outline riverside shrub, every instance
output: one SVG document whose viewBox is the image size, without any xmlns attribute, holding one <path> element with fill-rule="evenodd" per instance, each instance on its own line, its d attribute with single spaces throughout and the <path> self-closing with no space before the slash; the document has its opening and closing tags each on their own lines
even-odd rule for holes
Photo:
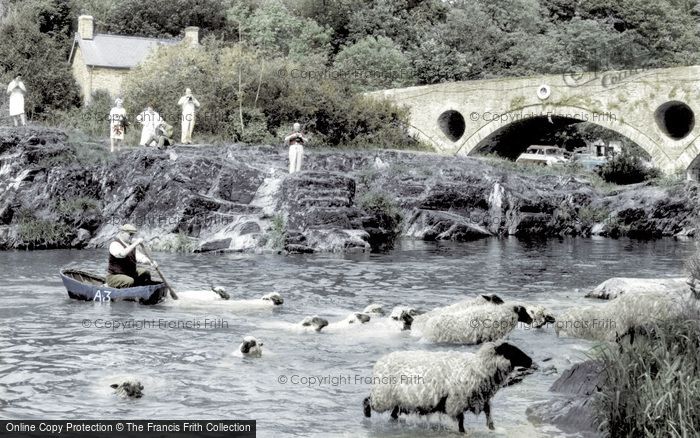
<svg viewBox="0 0 700 438">
<path fill-rule="evenodd" d="M 647 167 L 639 157 L 626 154 L 621 154 L 608 161 L 598 168 L 597 172 L 606 182 L 623 185 L 637 183 L 658 177 L 660 173 L 658 169 Z"/>
<path fill-rule="evenodd" d="M 308 64 L 300 65 L 284 59 L 263 59 L 239 45 L 227 45 L 210 37 L 199 49 L 182 44 L 161 48 L 132 72 L 124 83 L 125 94 L 124 104 L 129 114 L 134 116 L 150 105 L 177 129 L 180 125 L 180 108 L 176 102 L 189 86 L 201 104 L 195 126 L 195 132 L 227 141 L 260 142 L 281 142 L 295 121 L 300 123 L 315 145 L 406 149 L 425 147 L 407 134 L 408 113 L 388 102 L 375 100 L 355 93 L 349 84 L 325 77 L 313 78 L 292 77 L 291 71 L 308 71 L 325 68 Z"/>
</svg>

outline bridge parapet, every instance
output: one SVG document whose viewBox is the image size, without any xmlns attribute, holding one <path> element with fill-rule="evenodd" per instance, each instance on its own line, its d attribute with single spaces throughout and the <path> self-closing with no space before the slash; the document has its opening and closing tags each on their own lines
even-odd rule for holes
<svg viewBox="0 0 700 438">
<path fill-rule="evenodd" d="M 676 68 L 583 73 L 574 75 L 547 75 L 525 78 L 502 78 L 448 83 L 377 91 L 367 95 L 388 100 L 410 109 L 410 123 L 412 132 L 444 154 L 471 155 L 482 149 L 487 139 L 509 125 L 536 117 L 564 117 L 594 123 L 625 136 L 649 153 L 654 164 L 668 174 L 700 165 L 700 160 L 696 160 L 700 152 L 700 125 L 694 119 L 700 108 L 700 66 Z"/>
</svg>

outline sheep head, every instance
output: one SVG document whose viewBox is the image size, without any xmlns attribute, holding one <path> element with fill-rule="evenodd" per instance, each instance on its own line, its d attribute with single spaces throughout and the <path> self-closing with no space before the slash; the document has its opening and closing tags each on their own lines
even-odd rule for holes
<svg viewBox="0 0 700 438">
<path fill-rule="evenodd" d="M 245 336 L 243 341 L 239 348 L 240 351 L 243 355 L 251 357 L 260 357 L 262 354 L 262 349 L 263 343 L 260 342 L 255 338 L 251 336 Z"/>
<path fill-rule="evenodd" d="M 265 301 L 270 301 L 275 305 L 280 305 L 284 303 L 284 300 L 280 294 L 276 292 L 275 292 L 264 295 L 261 299 Z"/>
<path fill-rule="evenodd" d="M 525 353 L 521 350 L 515 346 L 506 342 L 504 342 L 495 347 L 495 352 L 509 361 L 513 367 L 521 367 L 528 368 L 532 367 L 533 363 L 532 359 Z"/>
<path fill-rule="evenodd" d="M 315 331 L 319 332 L 325 327 L 329 324 L 328 320 L 315 316 L 311 317 L 307 316 L 302 320 L 301 325 L 305 327 L 314 327 Z"/>
</svg>

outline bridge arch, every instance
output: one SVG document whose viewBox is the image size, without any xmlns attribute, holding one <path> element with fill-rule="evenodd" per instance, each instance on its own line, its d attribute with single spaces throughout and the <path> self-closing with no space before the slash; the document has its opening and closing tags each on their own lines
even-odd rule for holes
<svg viewBox="0 0 700 438">
<path fill-rule="evenodd" d="M 577 106 L 556 106 L 544 104 L 523 106 L 500 114 L 490 115 L 486 123 L 474 132 L 465 134 L 457 143 L 456 155 L 473 155 L 479 151 L 479 144 L 495 133 L 515 123 L 524 122 L 539 117 L 557 117 L 577 120 L 596 124 L 626 137 L 638 145 L 649 154 L 654 164 L 664 170 L 673 165 L 672 160 L 655 142 L 641 131 L 619 119 L 612 113 L 601 113 Z"/>
</svg>

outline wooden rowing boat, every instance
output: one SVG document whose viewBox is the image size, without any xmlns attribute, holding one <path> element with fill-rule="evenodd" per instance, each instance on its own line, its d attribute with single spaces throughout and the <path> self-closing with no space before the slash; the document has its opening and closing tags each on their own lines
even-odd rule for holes
<svg viewBox="0 0 700 438">
<path fill-rule="evenodd" d="M 168 292 L 168 288 L 165 284 L 156 282 L 148 285 L 120 289 L 108 287 L 104 277 L 88 272 L 73 269 L 61 270 L 61 278 L 70 298 L 81 300 L 106 302 L 113 301 L 136 301 L 142 304 L 155 304 L 165 299 Z"/>
</svg>

